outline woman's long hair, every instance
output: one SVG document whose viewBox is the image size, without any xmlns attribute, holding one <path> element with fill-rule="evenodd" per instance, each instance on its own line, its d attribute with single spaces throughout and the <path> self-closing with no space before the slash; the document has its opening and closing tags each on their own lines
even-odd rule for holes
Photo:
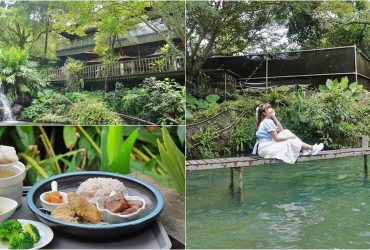
<svg viewBox="0 0 370 250">
<path fill-rule="evenodd" d="M 260 104 L 257 108 L 256 113 L 257 119 L 256 130 L 258 129 L 260 124 L 263 120 L 265 117 L 263 113 L 268 109 L 272 107 L 271 104 L 267 103 L 262 103 L 264 104 Z"/>
</svg>

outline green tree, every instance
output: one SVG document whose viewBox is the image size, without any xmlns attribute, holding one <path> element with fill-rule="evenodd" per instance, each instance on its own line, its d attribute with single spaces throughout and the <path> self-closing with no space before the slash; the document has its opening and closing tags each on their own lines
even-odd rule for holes
<svg viewBox="0 0 370 250">
<path fill-rule="evenodd" d="M 16 3 L 8 8 L 0 8 L 0 21 L 2 28 L 2 32 L 0 32 L 0 41 L 6 44 L 11 45 L 15 45 L 22 49 L 27 49 L 33 46 L 33 44 L 46 34 L 49 32 L 49 25 L 50 21 L 46 13 L 48 6 L 48 2 L 41 2 L 29 4 L 29 3 L 16 2 Z M 47 44 L 47 40 L 45 43 Z"/>
<path fill-rule="evenodd" d="M 294 42 L 304 48 L 317 48 L 335 46 L 344 46 L 356 44 L 364 53 L 370 55 L 370 31 L 369 27 L 370 23 L 370 1 L 311 1 L 303 2 L 292 2 L 289 6 L 289 13 L 286 25 L 288 29 L 288 36 L 291 42 Z"/>
<path fill-rule="evenodd" d="M 66 2 L 58 9 L 53 10 L 52 15 L 55 21 L 53 26 L 56 31 L 77 35 L 82 37 L 86 35 L 85 32 L 88 28 L 96 28 L 97 32 L 95 34 L 96 45 L 93 51 L 101 56 L 108 55 L 108 59 L 111 59 L 115 44 L 119 36 L 125 36 L 131 39 L 136 39 L 130 36 L 129 31 L 135 29 L 139 23 L 143 22 L 147 23 L 150 28 L 161 34 L 166 42 L 172 45 L 172 34 L 176 33 L 179 36 L 184 40 L 185 35 L 181 29 L 183 29 L 184 8 L 184 3 L 172 2 L 158 3 L 154 3 L 142 1 L 130 1 L 122 3 L 118 1 L 96 2 L 85 1 L 81 2 Z M 149 21 L 160 16 L 169 27 L 169 34 L 163 34 L 159 28 L 154 23 Z"/>
<path fill-rule="evenodd" d="M 283 18 L 286 8 L 287 2 L 274 2 L 252 1 L 243 2 L 235 1 L 205 1 L 203 2 L 187 2 L 186 26 L 187 48 L 186 54 L 187 60 L 187 81 L 191 84 L 195 82 L 198 75 L 205 62 L 212 56 L 217 55 L 232 55 L 239 52 L 247 52 L 247 48 L 266 39 L 263 36 L 265 29 L 270 26 L 278 24 Z M 277 35 L 270 32 L 270 36 Z"/>
</svg>

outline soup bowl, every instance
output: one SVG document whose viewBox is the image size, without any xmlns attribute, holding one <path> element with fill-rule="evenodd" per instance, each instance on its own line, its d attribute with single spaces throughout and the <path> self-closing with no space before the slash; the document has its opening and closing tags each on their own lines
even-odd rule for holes
<svg viewBox="0 0 370 250">
<path fill-rule="evenodd" d="M 0 166 L 0 169 L 10 171 L 14 173 L 14 175 L 8 177 L 2 178 L 0 176 L 0 196 L 9 198 L 15 200 L 18 204 L 18 208 L 21 204 L 22 200 L 22 193 L 23 181 L 25 177 L 26 173 L 24 164 L 18 161 L 17 162 L 10 164 L 4 164 Z"/>
</svg>

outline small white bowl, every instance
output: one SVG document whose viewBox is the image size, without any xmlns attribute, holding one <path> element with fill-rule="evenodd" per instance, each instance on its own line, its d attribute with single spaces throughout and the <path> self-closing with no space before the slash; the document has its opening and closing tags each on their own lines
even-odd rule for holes
<svg viewBox="0 0 370 250">
<path fill-rule="evenodd" d="M 98 209 L 99 210 L 104 221 L 112 223 L 117 223 L 122 222 L 135 220 L 141 214 L 144 209 L 146 204 L 144 199 L 138 196 L 130 196 L 128 195 L 124 196 L 126 200 L 140 200 L 143 204 L 144 205 L 135 212 L 127 215 L 125 215 L 114 213 L 113 213 L 104 207 L 104 202 L 106 198 L 107 197 L 104 197 L 100 198 L 96 204 Z"/>
<path fill-rule="evenodd" d="M 68 203 L 68 198 L 67 193 L 59 191 L 58 191 L 61 195 L 63 198 L 63 202 L 61 203 L 53 203 L 46 201 L 44 197 L 48 193 L 55 192 L 53 191 L 48 191 L 50 192 L 45 192 L 40 195 L 40 200 L 43 208 L 48 211 L 51 212 L 59 205 L 66 204 Z"/>
<path fill-rule="evenodd" d="M 14 214 L 15 211 L 18 205 L 18 203 L 14 200 L 8 198 L 2 197 L 0 197 L 0 213 L 0 222 L 1 222 L 7 219 Z"/>
<path fill-rule="evenodd" d="M 22 203 L 22 193 L 23 181 L 25 177 L 26 173 L 24 164 L 18 161 L 12 164 L 2 165 L 0 168 L 10 170 L 16 173 L 15 175 L 5 178 L 0 178 L 0 197 L 6 197 L 14 200 L 18 202 L 18 208 Z"/>
</svg>

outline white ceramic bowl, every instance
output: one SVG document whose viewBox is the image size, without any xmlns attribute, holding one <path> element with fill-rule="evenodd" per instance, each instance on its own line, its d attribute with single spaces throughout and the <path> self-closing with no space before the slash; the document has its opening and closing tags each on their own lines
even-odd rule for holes
<svg viewBox="0 0 370 250">
<path fill-rule="evenodd" d="M 45 192 L 40 195 L 40 200 L 43 208 L 48 211 L 50 212 L 54 210 L 58 205 L 60 205 L 68 203 L 68 198 L 67 193 L 59 191 L 58 191 L 61 195 L 63 198 L 63 202 L 61 203 L 52 203 L 45 200 L 44 196 L 48 193 L 55 192 L 53 191 L 48 191 L 50 192 Z"/>
<path fill-rule="evenodd" d="M 6 197 L 14 200 L 18 202 L 18 206 L 20 206 L 22 201 L 22 193 L 23 181 L 26 175 L 25 166 L 19 161 L 12 164 L 8 164 L 4 165 L 1 166 L 2 169 L 8 169 L 12 171 L 16 172 L 16 175 L 10 177 L 4 178 L 0 178 L 0 196 L 2 197 Z"/>
<path fill-rule="evenodd" d="M 104 208 L 104 202 L 106 198 L 104 197 L 100 198 L 96 204 L 98 209 L 99 210 L 104 221 L 112 223 L 117 223 L 135 220 L 136 219 L 140 216 L 141 212 L 145 209 L 146 204 L 144 199 L 138 196 L 130 196 L 128 195 L 124 196 L 126 200 L 140 200 L 143 204 L 144 205 L 135 212 L 127 215 L 125 215 L 113 213 L 107 209 Z"/>
<path fill-rule="evenodd" d="M 1 222 L 7 219 L 14 214 L 15 211 L 18 205 L 18 204 L 15 200 L 4 197 L 0 197 L 0 222 Z"/>
</svg>

